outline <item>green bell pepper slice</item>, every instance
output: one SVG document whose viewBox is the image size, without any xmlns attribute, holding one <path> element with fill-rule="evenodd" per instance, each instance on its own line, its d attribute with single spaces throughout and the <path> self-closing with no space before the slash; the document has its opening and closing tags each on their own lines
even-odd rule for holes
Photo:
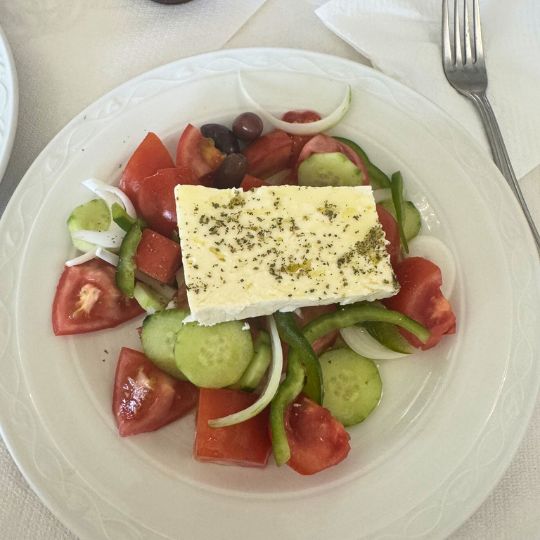
<svg viewBox="0 0 540 540">
<path fill-rule="evenodd" d="M 139 223 L 135 222 L 129 229 L 122 242 L 119 253 L 119 260 L 116 272 L 116 283 L 121 292 L 129 298 L 133 298 L 134 294 L 136 265 L 135 262 L 135 255 L 142 236 L 142 230 Z"/>
<path fill-rule="evenodd" d="M 318 404 L 322 404 L 323 398 L 322 372 L 318 358 L 313 349 L 294 319 L 294 315 L 290 312 L 277 312 L 274 316 L 280 337 L 284 341 L 294 350 L 302 362 L 306 375 L 306 381 L 303 390 L 307 397 L 314 401 Z"/>
<path fill-rule="evenodd" d="M 353 326 L 360 323 L 367 322 L 384 322 L 396 325 L 408 331 L 414 335 L 423 343 L 427 342 L 430 336 L 430 331 L 419 323 L 399 312 L 372 305 L 368 303 L 359 303 L 340 307 L 337 311 L 320 316 L 309 323 L 303 328 L 304 335 L 310 343 L 332 331 Z"/>
</svg>

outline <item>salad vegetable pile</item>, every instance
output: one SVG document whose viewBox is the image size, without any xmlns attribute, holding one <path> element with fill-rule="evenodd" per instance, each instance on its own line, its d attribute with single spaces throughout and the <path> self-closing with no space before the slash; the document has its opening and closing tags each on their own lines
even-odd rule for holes
<svg viewBox="0 0 540 540">
<path fill-rule="evenodd" d="M 435 347 L 446 334 L 455 333 L 456 321 L 451 305 L 441 291 L 441 269 L 426 257 L 409 256 L 409 245 L 421 230 L 421 215 L 405 194 L 401 173 L 388 176 L 372 162 L 357 142 L 324 133 L 345 114 L 350 95 L 335 112 L 323 119 L 314 111 L 288 111 L 278 120 L 250 103 L 257 112 L 243 112 L 228 126 L 219 124 L 187 125 L 180 135 L 174 160 L 156 133 L 148 133 L 129 159 L 117 188 L 93 178 L 83 184 L 97 196 L 73 210 L 66 223 L 74 246 L 81 254 L 66 262 L 57 287 L 52 310 L 52 327 L 57 336 L 100 331 L 146 314 L 139 331 L 142 350 L 122 347 L 116 370 L 112 408 L 120 436 L 130 436 L 159 429 L 196 409 L 194 456 L 197 460 L 265 467 L 272 452 L 278 465 L 286 464 L 302 475 L 314 474 L 344 460 L 350 451 L 348 427 L 361 423 L 378 405 L 383 390 L 377 362 Z M 313 306 L 246 320 L 231 320 L 206 327 L 187 320 L 190 313 L 177 220 L 175 186 L 189 184 L 224 189 L 257 190 L 284 184 L 307 186 L 372 186 L 377 204 L 378 230 L 384 232 L 387 255 L 400 288 L 398 293 L 381 301 Z M 263 133 L 263 122 L 260 116 L 279 127 Z M 306 271 L 299 265 L 287 271 Z"/>
</svg>

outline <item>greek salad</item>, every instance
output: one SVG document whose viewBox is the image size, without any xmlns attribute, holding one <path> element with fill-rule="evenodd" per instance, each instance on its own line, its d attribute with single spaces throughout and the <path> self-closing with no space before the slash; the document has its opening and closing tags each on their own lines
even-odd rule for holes
<svg viewBox="0 0 540 540">
<path fill-rule="evenodd" d="M 196 410 L 193 457 L 197 460 L 260 467 L 267 465 L 271 454 L 278 465 L 286 464 L 303 476 L 316 473 L 345 460 L 350 450 L 348 429 L 364 421 L 380 403 L 383 384 L 376 363 L 435 347 L 445 335 L 455 333 L 456 319 L 447 297 L 453 280 L 451 262 L 443 285 L 440 267 L 426 255 L 434 238 L 419 236 L 422 221 L 416 206 L 407 198 L 400 171 L 389 176 L 375 165 L 356 141 L 327 133 L 331 127 L 335 133 L 351 99 L 349 93 L 336 111 L 324 118 L 312 110 L 288 111 L 278 119 L 249 99 L 251 111 L 241 113 L 228 125 L 209 123 L 198 127 L 189 123 L 180 134 L 175 157 L 171 155 L 156 133 L 149 132 L 130 157 L 117 187 L 93 178 L 82 182 L 95 196 L 72 211 L 66 225 L 78 255 L 64 264 L 52 306 L 52 328 L 57 337 L 109 329 L 146 313 L 139 329 L 140 350 L 123 347 L 118 358 L 111 409 L 122 438 L 156 430 Z M 279 311 L 205 326 L 189 318 L 194 305 L 196 272 L 177 212 L 175 194 L 188 193 L 183 186 L 202 186 L 209 190 L 226 190 L 236 200 L 281 186 L 305 186 L 311 189 L 345 186 L 372 186 L 376 225 L 345 254 L 335 254 L 337 268 L 360 261 L 354 279 L 368 279 L 368 265 L 388 265 L 392 278 L 383 281 L 396 289 L 377 300 L 312 304 L 293 311 Z M 273 269 L 309 279 L 312 264 L 305 261 Z M 330 223 L 340 210 L 337 204 L 325 204 L 319 213 Z M 220 221 L 215 216 L 200 216 L 199 222 L 219 229 Z M 231 251 L 215 248 L 216 266 Z M 435 250 L 451 261 L 449 250 L 440 246 Z M 257 231 L 265 242 L 272 231 Z M 360 214 L 350 216 L 350 222 L 363 220 Z M 273 127 L 265 133 L 263 119 Z"/>
</svg>

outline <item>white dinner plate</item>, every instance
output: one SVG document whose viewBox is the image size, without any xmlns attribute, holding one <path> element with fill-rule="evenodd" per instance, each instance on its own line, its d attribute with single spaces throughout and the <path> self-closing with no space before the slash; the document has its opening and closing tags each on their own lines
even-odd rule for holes
<svg viewBox="0 0 540 540">
<path fill-rule="evenodd" d="M 0 28 L 0 182 L 1 182 L 10 157 L 15 135 L 17 122 L 18 104 L 18 88 L 16 72 L 14 62 L 7 39 L 1 27 Z"/>
<path fill-rule="evenodd" d="M 67 526 L 82 538 L 290 539 L 427 538 L 444 537 L 461 524 L 482 502 L 506 469 L 526 428 L 540 381 L 539 363 L 533 360 L 540 347 L 535 315 L 540 301 L 540 272 L 536 253 L 521 211 L 499 172 L 475 142 L 433 104 L 381 73 L 343 59 L 295 50 L 249 49 L 214 53 L 178 61 L 150 72 L 119 87 L 83 111 L 54 138 L 25 175 L 6 210 L 0 226 L 0 357 L 3 367 L 0 382 L 0 416 L 3 435 L 16 462 L 36 492 Z M 93 176 L 116 182 L 127 159 L 148 130 L 156 131 L 173 150 L 180 132 L 187 122 L 229 121 L 247 105 L 238 85 L 238 70 L 261 102 L 277 113 L 294 108 L 311 108 L 327 114 L 342 98 L 344 82 L 352 85 L 352 108 L 334 132 L 358 141 L 384 171 L 402 170 L 408 194 L 422 213 L 424 232 L 442 239 L 451 250 L 457 262 L 456 286 L 450 298 L 459 321 L 456 336 L 446 336 L 438 347 L 407 359 L 379 362 L 385 391 L 380 406 L 364 423 L 350 429 L 352 451 L 343 463 L 312 477 L 299 476 L 287 467 L 258 470 L 198 463 L 191 458 L 195 422 L 192 415 L 154 433 L 121 439 L 110 410 L 116 358 L 121 345 L 137 347 L 136 320 L 119 328 L 84 336 L 53 337 L 50 319 L 51 303 L 64 260 L 73 255 L 64 221 L 74 207 L 91 197 L 79 182 Z"/>
</svg>

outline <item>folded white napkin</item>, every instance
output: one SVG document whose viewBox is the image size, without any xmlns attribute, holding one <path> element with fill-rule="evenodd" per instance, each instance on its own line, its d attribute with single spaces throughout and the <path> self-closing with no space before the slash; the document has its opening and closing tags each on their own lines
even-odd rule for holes
<svg viewBox="0 0 540 540">
<path fill-rule="evenodd" d="M 489 152 L 489 147 L 481 124 L 472 104 L 449 85 L 444 75 L 441 62 L 441 28 L 442 0 L 332 0 L 315 11 L 325 25 L 370 60 L 375 67 L 428 97 L 462 124 Z M 540 2 L 536 0 L 516 0 L 510 3 L 497 0 L 481 0 L 481 14 L 484 48 L 488 73 L 488 94 L 500 126 L 516 174 L 519 179 L 540 164 L 540 33 L 538 27 L 540 20 Z"/>
</svg>

